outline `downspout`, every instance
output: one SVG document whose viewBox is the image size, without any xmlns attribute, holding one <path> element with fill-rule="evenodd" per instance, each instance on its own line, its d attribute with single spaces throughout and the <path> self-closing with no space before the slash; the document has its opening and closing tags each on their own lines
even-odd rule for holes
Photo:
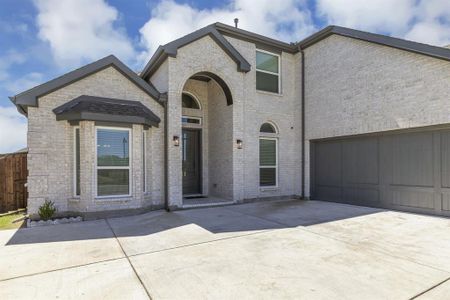
<svg viewBox="0 0 450 300">
<path fill-rule="evenodd" d="M 303 50 L 299 44 L 299 48 L 301 55 L 301 199 L 305 199 L 305 173 L 306 175 L 305 168 L 305 55 Z"/>
<path fill-rule="evenodd" d="M 169 204 L 168 187 L 168 98 L 167 93 L 165 93 L 161 95 L 161 97 L 164 101 L 163 100 L 164 108 L 164 209 L 169 212 L 170 210 Z"/>
</svg>

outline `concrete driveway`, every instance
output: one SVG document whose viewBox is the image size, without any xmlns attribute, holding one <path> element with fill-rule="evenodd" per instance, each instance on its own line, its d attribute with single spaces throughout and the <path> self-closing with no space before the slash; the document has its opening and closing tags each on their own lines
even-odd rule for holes
<svg viewBox="0 0 450 300">
<path fill-rule="evenodd" d="M 318 299 L 410 299 L 416 297 L 420 299 L 450 299 L 450 219 L 417 215 L 355 206 L 315 201 L 278 201 L 212 208 L 189 210 L 167 213 L 160 211 L 137 216 L 28 229 L 0 231 L 0 299 L 47 299 L 51 298 L 70 299 L 88 298 L 133 299 L 271 299 L 275 298 Z"/>
</svg>

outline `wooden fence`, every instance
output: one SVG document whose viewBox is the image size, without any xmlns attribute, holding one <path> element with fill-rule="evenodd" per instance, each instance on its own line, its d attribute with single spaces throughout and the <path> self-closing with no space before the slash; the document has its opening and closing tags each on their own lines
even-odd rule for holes
<svg viewBox="0 0 450 300">
<path fill-rule="evenodd" d="M 22 208 L 26 208 L 28 195 L 26 186 L 25 185 L 27 181 L 27 152 L 17 153 L 7 154 L 0 157 L 0 213 L 1 213 Z"/>
</svg>

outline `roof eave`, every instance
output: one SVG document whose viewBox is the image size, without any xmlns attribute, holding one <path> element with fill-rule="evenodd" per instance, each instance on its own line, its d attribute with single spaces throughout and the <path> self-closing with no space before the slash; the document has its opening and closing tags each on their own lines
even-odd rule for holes
<svg viewBox="0 0 450 300">
<path fill-rule="evenodd" d="M 297 44 L 300 50 L 303 50 L 333 34 L 356 39 L 380 45 L 394 48 L 410 52 L 450 61 L 450 49 L 406 40 L 398 38 L 383 35 L 366 32 L 352 29 L 338 26 L 329 26 L 308 37 Z"/>
<path fill-rule="evenodd" d="M 138 87 L 162 105 L 162 104 L 159 100 L 160 94 L 152 84 L 145 81 L 136 74 L 117 58 L 113 55 L 109 55 L 99 60 L 81 67 L 40 85 L 39 85 L 10 98 L 15 105 L 25 111 L 24 108 L 28 106 L 37 107 L 38 105 L 38 98 L 48 94 L 54 91 L 109 67 L 113 67 L 132 82 Z"/>
<path fill-rule="evenodd" d="M 280 50 L 285 52 L 292 53 L 298 53 L 298 48 L 296 44 L 288 43 L 265 36 L 258 34 L 245 30 L 228 25 L 223 23 L 218 22 L 214 24 L 214 25 L 217 30 L 222 33 L 229 36 L 236 37 L 236 38 L 252 42 L 258 44 L 266 45 Z"/>
<path fill-rule="evenodd" d="M 144 79 L 148 80 L 152 76 L 167 57 L 176 57 L 179 48 L 191 43 L 206 36 L 210 36 L 237 64 L 237 71 L 242 72 L 249 72 L 251 68 L 250 63 L 233 47 L 229 41 L 225 39 L 221 33 L 216 28 L 216 24 L 211 24 L 180 38 L 173 41 L 161 47 L 160 45 L 140 75 Z"/>
</svg>

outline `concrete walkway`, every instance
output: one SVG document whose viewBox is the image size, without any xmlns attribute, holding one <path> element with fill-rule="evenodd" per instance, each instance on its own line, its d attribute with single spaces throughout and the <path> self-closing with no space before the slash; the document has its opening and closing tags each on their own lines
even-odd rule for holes
<svg viewBox="0 0 450 300">
<path fill-rule="evenodd" d="M 275 298 L 320 299 L 450 299 L 450 219 L 417 215 L 369 208 L 315 201 L 280 201 L 180 211 L 171 213 L 160 211 L 136 216 L 28 229 L 0 231 L 0 299 L 102 299 L 271 299 Z"/>
</svg>

